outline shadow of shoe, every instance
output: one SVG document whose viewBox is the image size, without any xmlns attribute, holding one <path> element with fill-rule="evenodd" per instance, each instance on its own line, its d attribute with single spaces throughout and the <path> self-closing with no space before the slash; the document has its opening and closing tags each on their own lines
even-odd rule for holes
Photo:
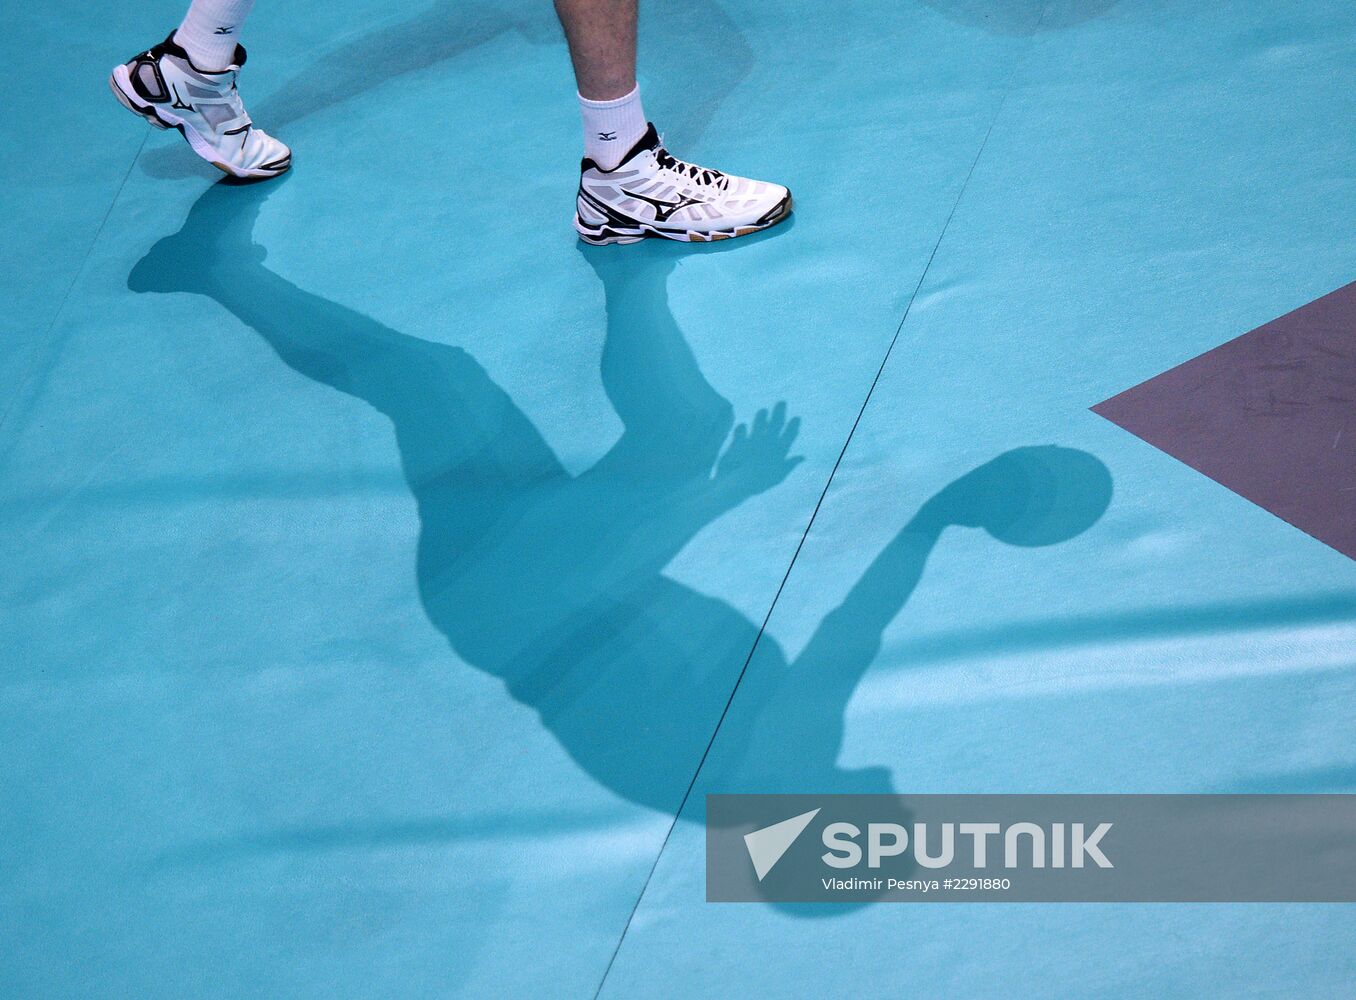
<svg viewBox="0 0 1356 1000">
<path fill-rule="evenodd" d="M 226 179 L 217 182 L 195 201 L 179 231 L 158 241 L 128 274 L 127 287 L 135 293 L 191 292 L 208 294 L 224 269 L 263 263 L 268 251 L 253 241 L 253 230 L 263 203 L 291 180 L 289 174 L 271 180 L 268 184 L 242 184 Z"/>
</svg>

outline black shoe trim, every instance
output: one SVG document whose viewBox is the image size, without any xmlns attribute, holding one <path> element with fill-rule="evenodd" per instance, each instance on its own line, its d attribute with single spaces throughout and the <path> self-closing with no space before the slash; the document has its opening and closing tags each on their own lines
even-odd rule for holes
<svg viewBox="0 0 1356 1000">
<path fill-rule="evenodd" d="M 170 93 L 158 65 L 158 61 L 153 50 L 136 57 L 128 63 L 129 73 L 129 81 L 135 93 L 142 99 L 150 103 L 164 103 L 169 100 Z M 141 67 L 149 66 L 159 91 L 158 95 L 151 93 L 142 79 Z"/>
<path fill-rule="evenodd" d="M 767 227 L 778 221 L 783 217 L 790 214 L 792 199 L 789 189 L 787 194 L 776 206 L 763 216 L 758 219 L 755 224 L 760 227 Z"/>
<path fill-rule="evenodd" d="M 148 56 L 155 60 L 167 54 L 183 60 L 196 72 L 205 76 L 213 76 L 222 75 L 241 68 L 245 65 L 247 54 L 243 46 L 237 44 L 233 56 L 233 66 L 223 70 L 206 70 L 196 66 L 186 50 L 175 41 L 175 32 L 171 32 L 165 40 L 137 59 L 143 59 Z"/>
<path fill-rule="evenodd" d="M 595 170 L 601 173 L 611 173 L 626 165 L 633 157 L 646 150 L 657 148 L 660 144 L 659 136 L 653 123 L 647 123 L 648 127 L 646 132 L 633 146 L 617 165 L 609 170 L 604 170 L 592 159 L 588 157 L 583 158 L 581 162 L 581 173 L 591 169 Z"/>
</svg>

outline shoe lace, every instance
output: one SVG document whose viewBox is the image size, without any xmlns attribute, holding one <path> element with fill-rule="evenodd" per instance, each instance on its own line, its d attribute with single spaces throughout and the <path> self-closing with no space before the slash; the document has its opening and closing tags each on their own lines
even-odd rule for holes
<svg viewBox="0 0 1356 1000">
<path fill-rule="evenodd" d="M 728 184 L 729 178 L 720 171 L 686 162 L 675 157 L 661 145 L 655 149 L 656 159 L 660 167 L 665 168 L 703 184 L 715 186 L 723 190 Z"/>
</svg>

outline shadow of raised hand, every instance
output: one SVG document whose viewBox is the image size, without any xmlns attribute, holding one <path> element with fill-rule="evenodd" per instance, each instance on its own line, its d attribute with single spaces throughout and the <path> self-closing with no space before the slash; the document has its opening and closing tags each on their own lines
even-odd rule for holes
<svg viewBox="0 0 1356 1000">
<path fill-rule="evenodd" d="M 766 409 L 758 411 L 751 426 L 741 423 L 735 428 L 732 439 L 716 465 L 716 480 L 744 496 L 752 496 L 778 485 L 803 461 L 803 457 L 788 455 L 799 431 L 800 421 L 798 417 L 786 420 L 786 402 L 778 402 L 770 414 Z"/>
</svg>

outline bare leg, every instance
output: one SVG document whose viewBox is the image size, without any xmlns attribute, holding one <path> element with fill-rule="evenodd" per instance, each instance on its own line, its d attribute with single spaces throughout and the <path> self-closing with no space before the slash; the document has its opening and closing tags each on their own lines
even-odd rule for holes
<svg viewBox="0 0 1356 1000">
<path fill-rule="evenodd" d="M 579 93 L 584 98 L 595 101 L 609 101 L 628 95 L 636 86 L 637 0 L 555 0 L 555 7 L 567 39 Z"/>
</svg>

